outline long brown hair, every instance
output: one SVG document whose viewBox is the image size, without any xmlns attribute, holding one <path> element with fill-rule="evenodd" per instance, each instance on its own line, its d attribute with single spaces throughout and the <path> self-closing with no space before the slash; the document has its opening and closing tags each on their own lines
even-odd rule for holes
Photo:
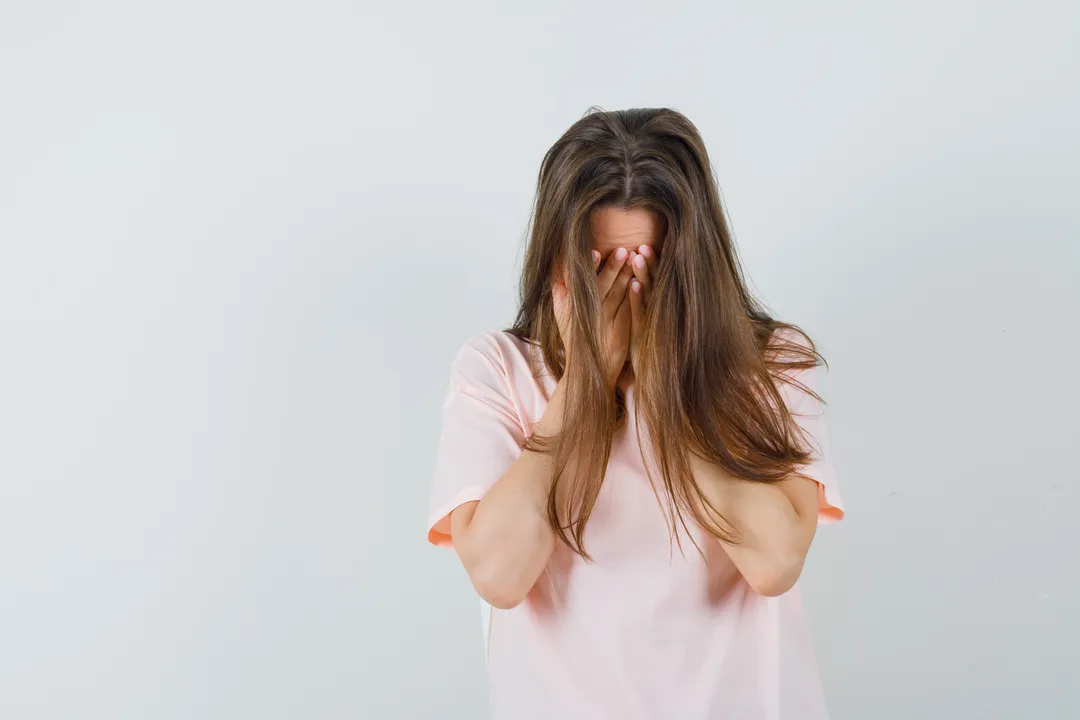
<svg viewBox="0 0 1080 720">
<path fill-rule="evenodd" d="M 585 559 L 584 530 L 601 488 L 611 449 L 612 432 L 622 420 L 622 397 L 611 391 L 601 364 L 599 337 L 600 303 L 590 251 L 588 215 L 598 207 L 647 208 L 666 218 L 666 231 L 644 317 L 643 341 L 634 370 L 638 427 L 646 429 L 663 479 L 660 487 L 653 483 L 676 539 L 687 514 L 714 537 L 738 542 L 737 534 L 694 483 L 689 452 L 718 465 L 737 478 L 771 483 L 797 473 L 810 456 L 808 447 L 779 392 L 778 383 L 792 383 L 807 391 L 789 372 L 824 363 L 811 340 L 797 327 L 773 319 L 747 289 L 704 143 L 690 119 L 672 109 L 592 110 L 570 127 L 545 155 L 540 169 L 533 217 L 525 253 L 519 312 L 510 333 L 539 345 L 545 365 L 557 379 L 568 373 L 563 428 L 576 428 L 553 438 L 530 437 L 530 446 L 555 452 L 555 473 L 547 511 L 553 533 Z M 567 358 L 556 324 L 550 286 L 555 274 L 565 270 L 570 297 L 573 353 Z"/>
</svg>

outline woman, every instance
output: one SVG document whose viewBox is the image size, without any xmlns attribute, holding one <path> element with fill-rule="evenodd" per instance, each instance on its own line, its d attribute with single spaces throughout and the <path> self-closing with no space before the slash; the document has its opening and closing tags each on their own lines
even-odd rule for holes
<svg viewBox="0 0 1080 720">
<path fill-rule="evenodd" d="M 843 516 L 829 457 L 815 377 L 822 360 L 804 332 L 772 318 L 747 291 L 702 139 L 689 119 L 669 109 L 590 113 L 571 127 L 544 156 L 522 280 L 520 309 L 512 329 L 477 335 L 464 344 L 453 363 L 434 480 L 428 538 L 434 544 L 454 548 L 479 595 L 493 608 L 488 637 L 489 679 L 495 720 L 586 718 L 603 719 L 823 718 L 826 713 L 796 583 L 818 523 Z"/>
</svg>

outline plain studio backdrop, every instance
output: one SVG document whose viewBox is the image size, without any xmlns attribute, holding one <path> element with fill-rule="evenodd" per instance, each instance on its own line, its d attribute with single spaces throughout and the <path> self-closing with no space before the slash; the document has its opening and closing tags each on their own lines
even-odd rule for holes
<svg viewBox="0 0 1080 720">
<path fill-rule="evenodd" d="M 1080 67 L 1075 3 L 586 3 L 430 3 L 368 8 L 354 2 L 37 3 L 5 1 L 0 15 L 0 714 L 4 719 L 483 718 L 488 714 L 477 600 L 452 553 L 426 546 L 427 497 L 450 359 L 469 334 L 509 325 L 540 157 L 588 107 L 672 106 L 690 116 L 707 141 L 749 277 L 773 311 L 809 330 L 832 365 L 824 388 L 847 519 L 818 533 L 802 586 L 833 718 L 1078 718 L 1078 368 Z"/>
</svg>

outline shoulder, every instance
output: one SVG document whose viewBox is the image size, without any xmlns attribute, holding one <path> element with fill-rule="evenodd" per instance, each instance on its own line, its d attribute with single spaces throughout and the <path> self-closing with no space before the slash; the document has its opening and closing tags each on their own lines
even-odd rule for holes
<svg viewBox="0 0 1080 720">
<path fill-rule="evenodd" d="M 481 357 L 493 363 L 502 364 L 512 362 L 518 357 L 527 357 L 532 344 L 504 330 L 490 330 L 477 333 L 469 337 L 460 345 L 455 358 L 455 363 L 464 359 Z"/>
<path fill-rule="evenodd" d="M 769 335 L 763 351 L 765 360 L 773 372 L 788 376 L 807 373 L 812 374 L 821 366 L 827 366 L 815 343 L 802 329 L 792 325 L 780 324 Z"/>
<path fill-rule="evenodd" d="M 820 360 L 815 344 L 802 329 L 792 325 L 782 324 L 773 330 L 769 337 L 766 347 L 766 354 L 770 354 L 777 360 L 790 362 L 810 356 Z"/>
<path fill-rule="evenodd" d="M 489 368 L 499 371 L 503 371 L 523 362 L 528 363 L 535 355 L 534 345 L 506 331 L 498 330 L 478 332 L 466 339 L 457 350 L 453 363 L 454 367 L 468 370 Z"/>
<path fill-rule="evenodd" d="M 792 411 L 818 409 L 822 400 L 818 392 L 823 374 L 827 366 L 815 343 L 804 331 L 795 326 L 781 324 L 770 336 L 765 351 L 766 362 L 781 395 Z"/>
<path fill-rule="evenodd" d="M 506 392 L 513 392 L 517 383 L 523 378 L 534 378 L 534 369 L 540 356 L 539 349 L 535 344 L 502 330 L 493 330 L 477 333 L 469 337 L 459 347 L 453 359 L 451 373 L 453 381 L 460 384 L 478 386 Z"/>
</svg>

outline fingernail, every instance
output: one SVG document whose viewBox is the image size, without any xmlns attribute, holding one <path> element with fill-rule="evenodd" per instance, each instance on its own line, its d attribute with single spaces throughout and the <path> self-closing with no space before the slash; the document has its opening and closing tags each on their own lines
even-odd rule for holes
<svg viewBox="0 0 1080 720">
<path fill-rule="evenodd" d="M 615 254 L 615 259 L 620 262 L 624 260 L 627 255 L 627 251 L 623 248 L 618 248 Z"/>
<path fill-rule="evenodd" d="M 648 246 L 642 245 L 639 249 L 641 255 L 643 255 L 647 257 L 651 254 L 651 250 Z"/>
<path fill-rule="evenodd" d="M 644 269 L 646 266 L 646 262 L 643 256 L 638 255 L 634 261 L 635 266 L 639 269 Z"/>
<path fill-rule="evenodd" d="M 594 264 L 599 262 L 600 258 L 601 257 L 599 252 L 595 250 L 592 251 L 592 256 Z"/>
<path fill-rule="evenodd" d="M 631 288 L 634 293 L 640 293 L 641 289 L 640 283 L 635 279 L 631 284 Z"/>
</svg>

